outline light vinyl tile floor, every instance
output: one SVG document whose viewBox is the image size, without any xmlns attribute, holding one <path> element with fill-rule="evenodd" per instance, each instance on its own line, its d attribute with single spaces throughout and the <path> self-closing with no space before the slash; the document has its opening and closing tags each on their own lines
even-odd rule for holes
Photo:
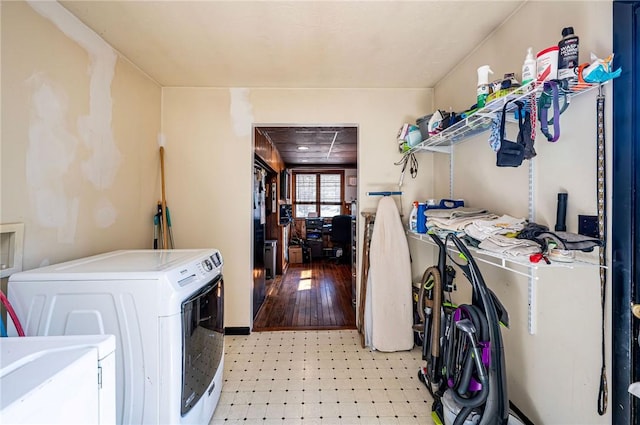
<svg viewBox="0 0 640 425">
<path fill-rule="evenodd" d="M 326 331 L 301 331 L 255 332 L 248 336 L 225 336 L 225 366 L 222 393 L 210 425 L 251 424 L 309 424 L 320 425 L 433 424 L 430 414 L 432 400 L 425 387 L 417 378 L 418 369 L 422 364 L 420 347 L 415 347 L 410 351 L 387 353 L 361 348 L 357 330 L 330 330 Z"/>
</svg>

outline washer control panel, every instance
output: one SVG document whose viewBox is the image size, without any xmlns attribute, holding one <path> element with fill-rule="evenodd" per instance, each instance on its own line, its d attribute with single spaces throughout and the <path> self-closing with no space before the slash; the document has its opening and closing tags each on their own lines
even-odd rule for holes
<svg viewBox="0 0 640 425">
<path fill-rule="evenodd" d="M 211 263 L 210 259 L 204 259 L 206 260 L 202 261 L 202 266 L 205 271 L 211 271 L 213 268 L 212 261 Z"/>
</svg>

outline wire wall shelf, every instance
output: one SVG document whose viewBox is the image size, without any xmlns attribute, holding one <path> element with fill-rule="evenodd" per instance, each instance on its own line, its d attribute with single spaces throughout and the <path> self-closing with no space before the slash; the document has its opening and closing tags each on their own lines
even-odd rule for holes
<svg viewBox="0 0 640 425">
<path fill-rule="evenodd" d="M 542 261 L 535 263 L 530 262 L 528 256 L 517 257 L 507 256 L 497 253 L 476 248 L 467 245 L 467 247 L 474 257 L 477 262 L 491 265 L 527 277 L 531 277 L 530 269 L 537 270 L 541 270 L 555 268 L 563 268 L 572 269 L 580 267 L 592 267 L 597 268 L 601 266 L 596 262 L 598 259 L 590 260 L 588 255 L 577 257 L 573 262 L 564 262 L 552 261 L 550 265 Z M 437 246 L 428 234 L 416 233 L 406 230 L 408 237 L 418 240 L 433 246 Z M 447 250 L 458 255 L 459 251 L 451 244 L 447 244 Z"/>
<path fill-rule="evenodd" d="M 540 96 L 544 87 L 544 83 L 532 81 L 498 98 L 489 101 L 485 106 L 440 132 L 424 140 L 411 148 L 406 154 L 414 153 L 420 151 L 428 151 L 450 153 L 453 146 L 466 140 L 489 130 L 494 117 L 501 113 L 506 103 L 511 102 L 507 107 L 507 112 L 513 112 L 517 107 L 514 101 L 521 100 L 527 98 L 531 99 L 535 96 L 536 101 Z M 585 93 L 599 87 L 599 84 L 581 83 L 570 81 L 564 91 L 567 95 L 567 103 L 571 97 Z"/>
</svg>

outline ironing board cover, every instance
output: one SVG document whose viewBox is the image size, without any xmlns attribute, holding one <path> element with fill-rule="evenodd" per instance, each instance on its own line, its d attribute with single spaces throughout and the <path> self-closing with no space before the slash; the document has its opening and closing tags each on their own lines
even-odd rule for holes
<svg viewBox="0 0 640 425">
<path fill-rule="evenodd" d="M 366 345 L 373 349 L 387 352 L 409 350 L 413 348 L 414 343 L 412 327 L 413 320 L 412 303 L 412 281 L 409 248 L 396 204 L 391 197 L 383 197 L 378 204 L 370 245 L 370 259 L 365 310 L 365 337 Z"/>
</svg>

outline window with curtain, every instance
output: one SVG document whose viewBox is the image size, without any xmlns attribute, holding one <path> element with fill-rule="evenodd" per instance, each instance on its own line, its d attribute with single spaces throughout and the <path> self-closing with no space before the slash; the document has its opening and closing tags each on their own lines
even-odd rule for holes
<svg viewBox="0 0 640 425">
<path fill-rule="evenodd" d="M 331 217 L 341 214 L 341 208 L 343 201 L 343 184 L 344 172 L 300 172 L 294 172 L 294 196 L 293 200 L 295 217 L 300 218 L 305 218 L 309 216 L 309 213 L 316 213 L 318 217 Z"/>
</svg>

